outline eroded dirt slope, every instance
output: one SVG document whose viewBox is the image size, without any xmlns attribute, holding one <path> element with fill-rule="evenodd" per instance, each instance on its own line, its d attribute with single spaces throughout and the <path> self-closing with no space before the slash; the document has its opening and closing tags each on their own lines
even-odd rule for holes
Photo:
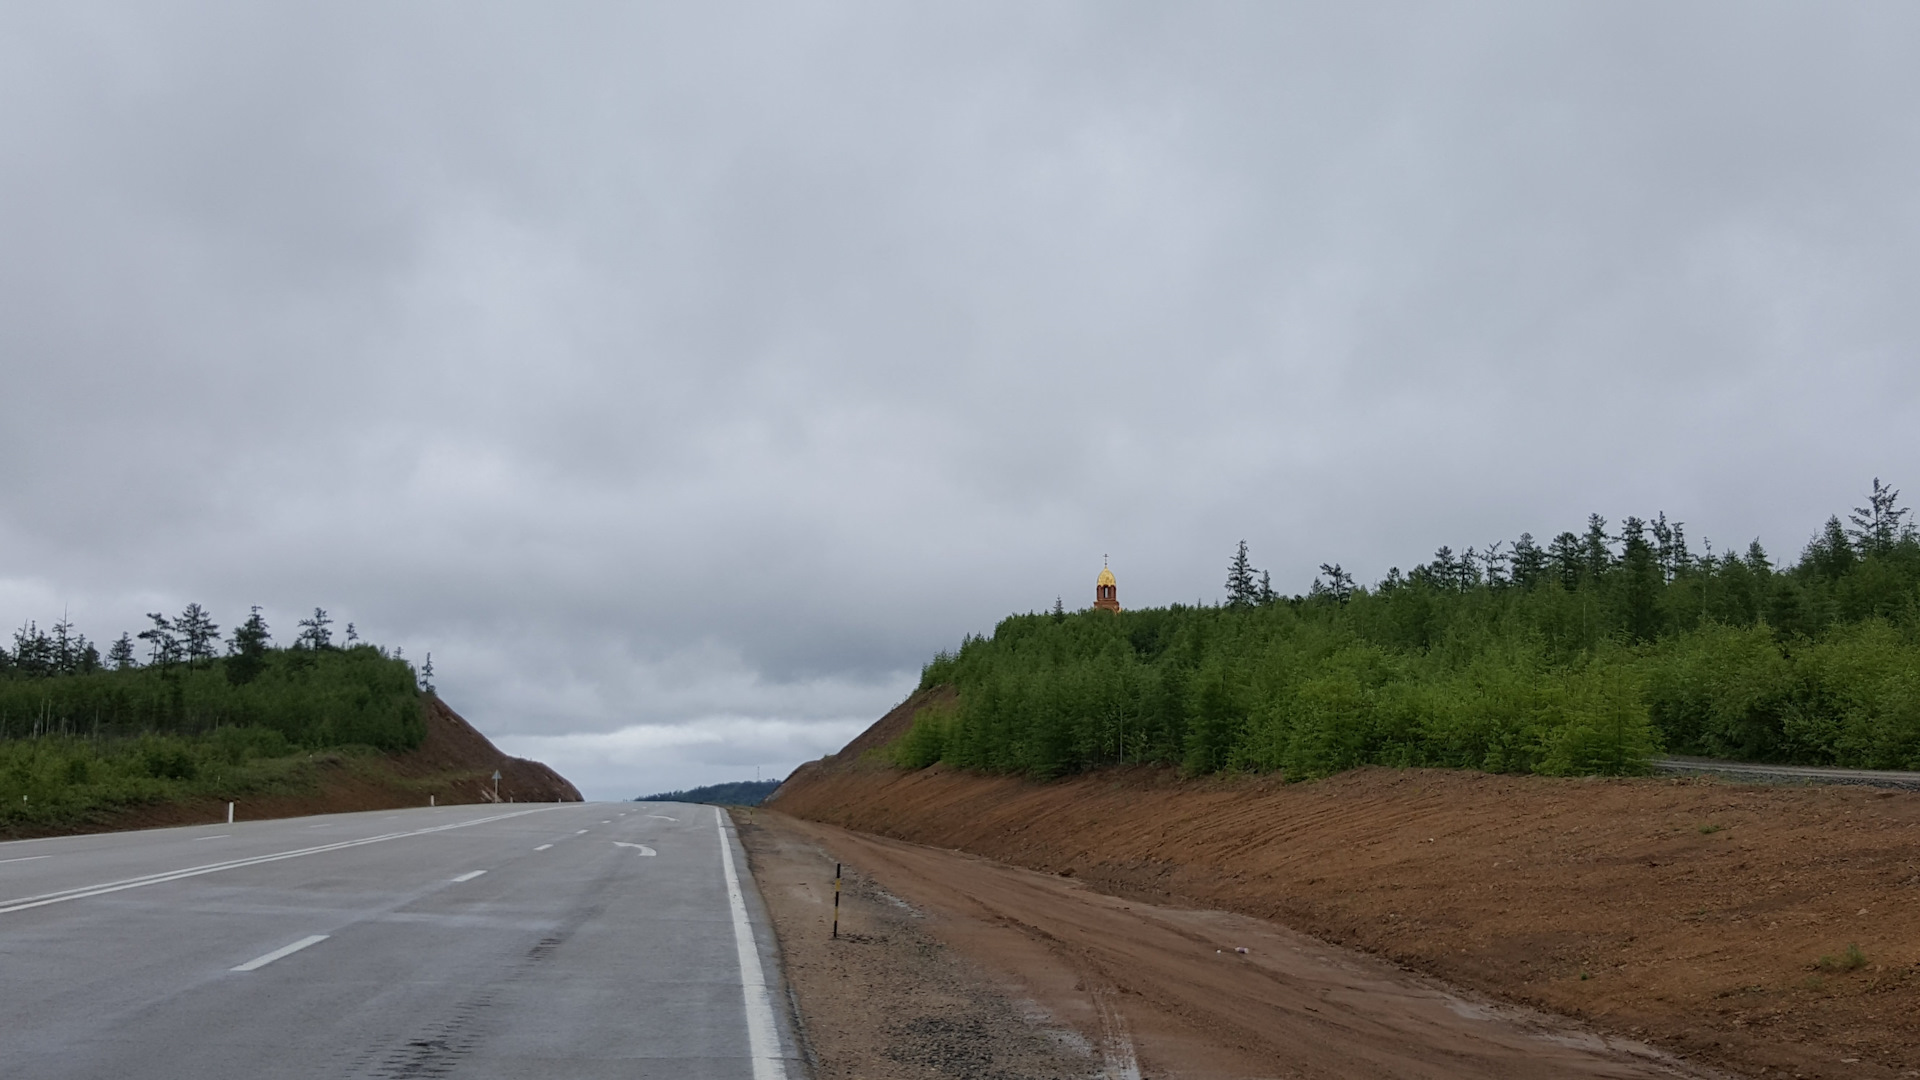
<svg viewBox="0 0 1920 1080">
<path fill-rule="evenodd" d="M 1288 785 L 1273 778 L 1182 779 L 1167 770 L 1127 769 L 1045 784 L 932 769 L 911 773 L 841 760 L 796 775 L 770 805 L 788 814 L 1078 878 L 1112 895 L 1244 913 L 1369 951 L 1506 1000 L 1569 1014 L 1703 1061 L 1766 1075 L 1920 1077 L 1920 794 L 1849 789 L 1740 786 L 1712 780 L 1558 779 L 1426 770 L 1364 769 L 1320 782 Z M 1855 966 L 1845 958 L 1852 943 L 1864 960 Z"/>
</svg>

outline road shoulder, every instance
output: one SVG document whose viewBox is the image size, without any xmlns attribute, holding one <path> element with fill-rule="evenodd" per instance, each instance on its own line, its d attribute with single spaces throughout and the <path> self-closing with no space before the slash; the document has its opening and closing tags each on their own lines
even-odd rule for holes
<svg viewBox="0 0 1920 1080">
<path fill-rule="evenodd" d="M 928 926 L 928 919 L 857 866 L 847 866 L 841 900 L 839 940 L 832 938 L 834 866 L 839 854 L 783 816 L 735 811 L 737 831 L 779 942 L 781 960 L 801 1022 L 802 1039 L 818 1080 L 933 1080 L 937 1078 L 1062 1080 L 1100 1075 L 1100 1064 L 1084 1041 L 1046 1016 L 1008 984 L 949 948 Z"/>
</svg>

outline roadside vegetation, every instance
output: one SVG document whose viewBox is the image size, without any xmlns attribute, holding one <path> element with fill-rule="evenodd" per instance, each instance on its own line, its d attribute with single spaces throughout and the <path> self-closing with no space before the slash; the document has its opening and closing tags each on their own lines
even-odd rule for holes
<svg viewBox="0 0 1920 1080">
<path fill-rule="evenodd" d="M 644 796 L 633 800 L 637 802 L 655 801 L 663 802 L 706 803 L 718 805 L 759 806 L 784 781 L 779 779 L 729 782 Z"/>
<path fill-rule="evenodd" d="M 64 618 L 47 632 L 30 622 L 14 633 L 12 649 L 0 648 L 0 824 L 70 824 L 126 806 L 195 798 L 238 799 L 249 794 L 296 792 L 312 786 L 316 766 L 417 748 L 425 734 L 419 695 L 430 690 L 431 658 L 419 673 L 401 656 L 360 640 L 350 625 L 345 642 L 336 644 L 326 612 L 317 608 L 290 647 L 276 647 L 257 608 L 224 640 L 208 612 L 195 603 L 175 618 L 152 614 L 147 631 L 121 635 L 104 656 Z"/>
<path fill-rule="evenodd" d="M 1120 762 L 1177 765 L 1192 773 L 1283 770 L 1290 779 L 1322 776 L 1359 765 L 1436 766 L 1563 775 L 1641 773 L 1660 751 L 1768 762 L 1884 768 L 1920 768 L 1920 540 L 1895 491 L 1876 480 L 1866 506 L 1828 521 L 1791 565 L 1777 565 L 1757 540 L 1741 552 L 1692 551 L 1680 523 L 1629 517 L 1614 531 L 1599 515 L 1543 544 L 1530 535 L 1458 553 L 1444 546 L 1426 563 L 1363 587 L 1336 564 L 1327 564 L 1305 595 L 1279 596 L 1241 544 L 1229 566 L 1226 603 L 1109 613 L 1094 610 L 1013 616 L 925 666 L 921 687 L 955 686 L 957 703 L 924 711 L 887 753 L 896 764 L 916 768 L 939 762 L 974 770 L 1048 777 Z"/>
</svg>

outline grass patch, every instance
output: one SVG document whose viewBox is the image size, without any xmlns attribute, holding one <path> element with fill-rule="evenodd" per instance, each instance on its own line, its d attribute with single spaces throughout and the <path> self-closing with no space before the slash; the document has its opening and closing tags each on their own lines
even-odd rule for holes
<svg viewBox="0 0 1920 1080">
<path fill-rule="evenodd" d="M 298 749 L 276 730 L 258 727 L 227 727 L 192 736 L 156 735 L 116 740 L 58 736 L 0 741 L 0 828 L 73 826 L 126 807 L 204 798 L 230 801 L 265 794 L 298 794 L 313 791 L 322 757 L 332 760 L 375 751 L 338 747 L 324 754 Z"/>
<path fill-rule="evenodd" d="M 1704 835 L 1710 835 L 1722 831 L 1723 826 L 1717 824 L 1709 823 L 1698 826 L 1698 832 Z"/>
<path fill-rule="evenodd" d="M 1820 971 L 1838 973 L 1858 970 L 1867 964 L 1867 959 L 1856 943 L 1850 943 L 1844 952 L 1837 956 L 1824 955 L 1819 958 L 1815 965 Z"/>
</svg>

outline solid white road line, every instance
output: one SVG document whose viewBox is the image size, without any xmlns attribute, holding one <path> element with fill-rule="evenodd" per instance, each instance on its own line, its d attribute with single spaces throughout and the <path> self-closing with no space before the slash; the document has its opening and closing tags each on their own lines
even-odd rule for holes
<svg viewBox="0 0 1920 1080">
<path fill-rule="evenodd" d="M 537 852 L 547 850 L 554 846 L 552 843 L 538 845 L 534 850 Z"/>
<path fill-rule="evenodd" d="M 403 832 L 392 833 L 261 856 L 233 860 L 129 879 L 0 902 L 0 914 L 4 914 L 74 900 L 271 862 L 323 853 L 392 840 L 436 833 L 522 816 L 554 808 L 548 806 Z"/>
<path fill-rule="evenodd" d="M 785 1080 L 784 1062 L 781 1056 L 771 999 L 744 904 L 744 896 L 734 864 L 723 809 L 715 808 L 721 858 L 735 935 L 754 1080 Z"/>
<path fill-rule="evenodd" d="M 0 863 L 11 863 L 25 861 L 31 861 L 49 858 L 53 856 L 47 855 L 20 857 L 5 859 L 0 859 Z"/>
<path fill-rule="evenodd" d="M 248 972 L 253 971 L 327 939 L 329 935 L 313 935 L 229 969 L 234 972 Z"/>
<path fill-rule="evenodd" d="M 486 873 L 486 870 L 475 870 L 455 877 L 450 880 L 453 882 L 458 883 L 470 881 Z"/>
<path fill-rule="evenodd" d="M 615 841 L 613 843 L 618 846 L 638 849 L 638 855 L 643 857 L 656 856 L 657 852 L 647 845 Z"/>
<path fill-rule="evenodd" d="M 231 834 L 220 834 L 216 835 L 199 837 L 194 838 L 195 842 L 200 841 L 215 839 L 230 838 Z"/>
<path fill-rule="evenodd" d="M 677 823 L 678 819 L 677 818 L 664 815 L 650 814 L 646 817 L 664 820 Z"/>
</svg>

